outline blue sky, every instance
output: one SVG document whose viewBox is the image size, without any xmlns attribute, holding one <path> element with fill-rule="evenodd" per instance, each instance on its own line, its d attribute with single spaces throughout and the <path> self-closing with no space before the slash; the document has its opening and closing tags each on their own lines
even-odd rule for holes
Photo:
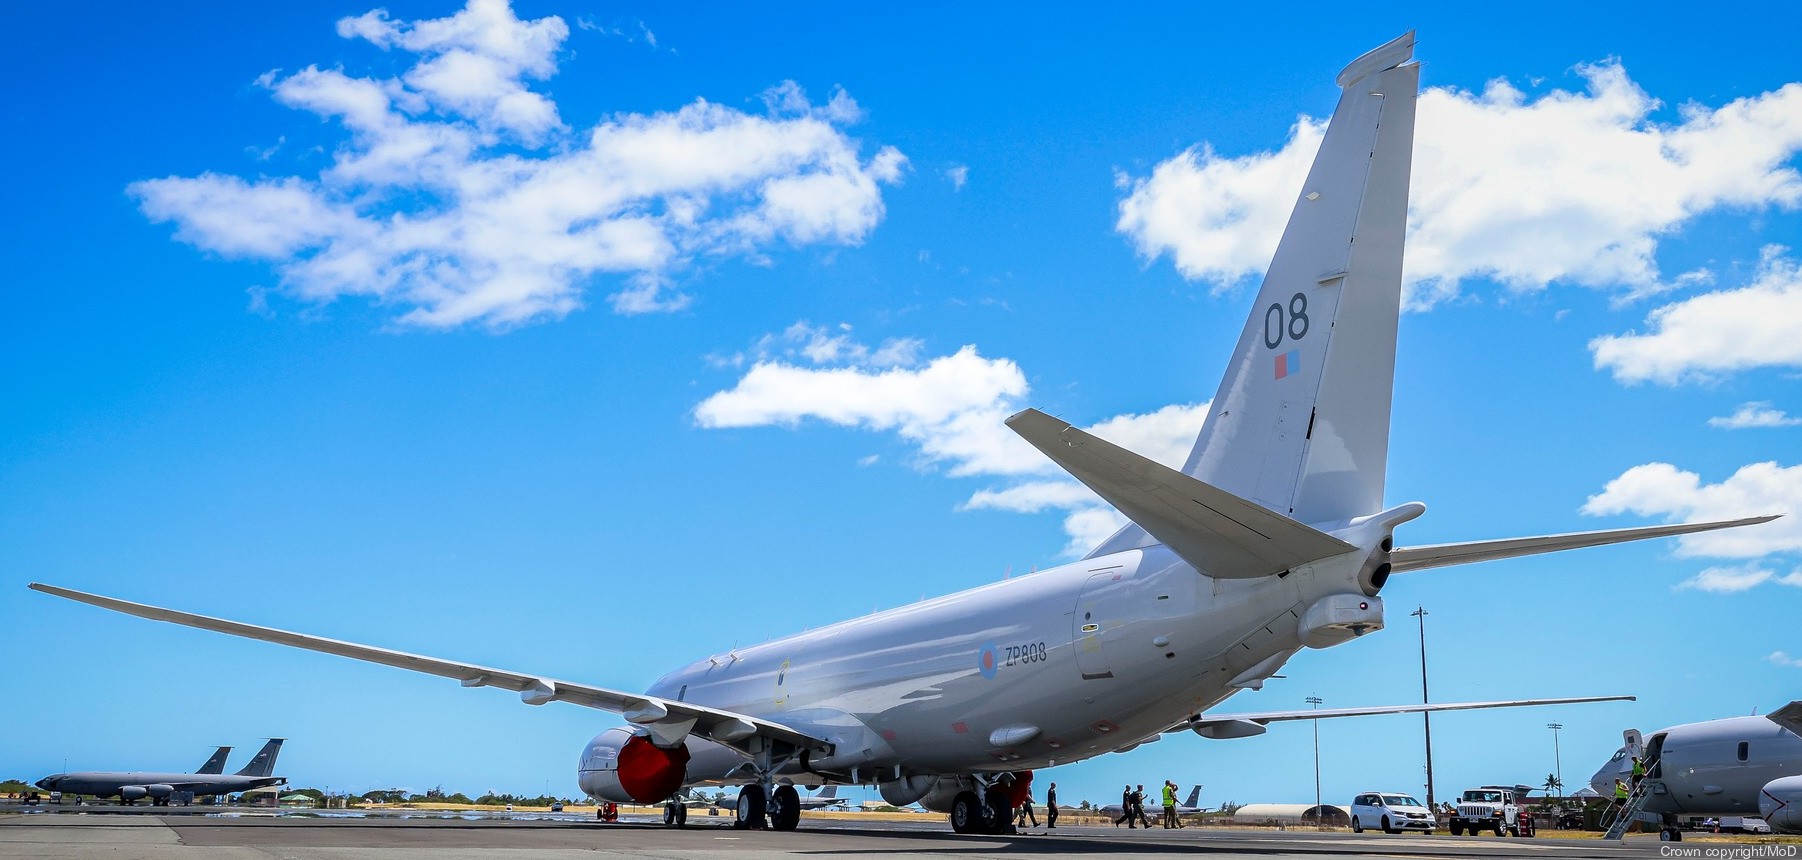
<svg viewBox="0 0 1802 860">
<path fill-rule="evenodd" d="M 26 591 L 35 580 L 325 635 L 631 689 L 704 654 L 1060 563 L 1113 522 L 997 424 L 1031 404 L 1158 457 L 1180 459 L 1220 372 L 1347 61 L 1408 28 L 1419 28 L 1423 83 L 1388 497 L 1430 506 L 1397 536 L 1407 545 L 1802 509 L 1802 345 L 1802 86 L 1792 60 L 1796 11 L 1780 5 L 1657 16 L 1526 6 L 1493 17 L 1431 7 L 1336 12 L 1011 6 L 940 11 L 530 3 L 332 5 L 9 8 L 6 206 L 0 358 L 0 603 L 16 656 L 0 664 L 0 696 L 37 721 L 0 739 L 0 776 L 33 778 L 68 767 L 192 767 L 215 745 L 289 736 L 283 769 L 300 784 L 571 793 L 579 746 L 612 718 L 387 669 L 119 617 Z M 1291 661 L 1283 679 L 1220 710 L 1408 703 L 1420 693 L 1412 608 L 1425 605 L 1435 700 L 1634 693 L 1639 703 L 1449 715 L 1436 722 L 1438 786 L 1543 778 L 1555 768 L 1548 721 L 1561 721 L 1565 780 L 1574 788 L 1618 743 L 1619 731 L 1771 709 L 1798 695 L 1801 516 L 1752 533 L 1618 547 L 1396 577 L 1388 631 Z M 1203 801 L 1299 801 L 1313 796 L 1309 729 L 1294 723 L 1239 742 L 1178 738 L 1049 773 L 1071 801 L 1165 778 L 1208 784 Z M 1378 717 L 1321 724 L 1323 784 L 1328 797 L 1421 786 L 1419 718 Z"/>
</svg>

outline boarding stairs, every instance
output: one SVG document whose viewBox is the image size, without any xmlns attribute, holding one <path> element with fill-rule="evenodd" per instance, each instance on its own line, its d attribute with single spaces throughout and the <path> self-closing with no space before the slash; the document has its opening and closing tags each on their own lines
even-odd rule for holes
<svg viewBox="0 0 1802 860">
<path fill-rule="evenodd" d="M 1603 837 L 1604 840 L 1621 840 L 1629 827 L 1640 818 L 1644 806 L 1650 794 L 1650 780 L 1641 780 L 1638 786 L 1630 793 L 1627 803 L 1613 820 Z M 1661 823 L 1662 818 L 1652 818 L 1649 823 Z"/>
</svg>

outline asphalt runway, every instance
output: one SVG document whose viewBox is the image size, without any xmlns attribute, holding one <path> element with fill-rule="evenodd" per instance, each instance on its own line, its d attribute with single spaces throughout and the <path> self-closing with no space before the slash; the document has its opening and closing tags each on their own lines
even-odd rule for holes
<svg viewBox="0 0 1802 860">
<path fill-rule="evenodd" d="M 1197 854 L 1223 858 L 1346 857 L 1594 858 L 1673 857 L 1665 848 L 1694 848 L 1699 858 L 1704 848 L 1777 849 L 1748 857 L 1798 857 L 1797 845 L 1660 844 L 1654 837 L 1631 837 L 1624 845 L 1585 839 L 1462 837 L 1204 829 L 1128 831 L 1107 827 L 1073 827 L 1014 836 L 957 836 L 940 820 L 908 822 L 804 821 L 802 830 L 786 833 L 740 831 L 711 822 L 678 830 L 647 823 L 607 824 L 586 821 L 391 817 L 337 818 L 69 813 L 0 815 L 0 858 L 141 858 L 145 860 L 360 860 L 364 858 L 441 858 L 448 860 L 557 860 L 580 857 L 685 858 L 862 857 L 899 860 L 906 858 L 1145 857 Z"/>
</svg>

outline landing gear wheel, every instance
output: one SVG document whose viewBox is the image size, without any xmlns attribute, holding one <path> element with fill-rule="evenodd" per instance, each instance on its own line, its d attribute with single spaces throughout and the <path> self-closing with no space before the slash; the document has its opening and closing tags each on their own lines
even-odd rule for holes
<svg viewBox="0 0 1802 860">
<path fill-rule="evenodd" d="M 950 814 L 951 822 L 954 832 L 961 834 L 977 833 L 983 830 L 984 819 L 982 805 L 975 793 L 966 791 L 959 794 L 954 799 Z"/>
<path fill-rule="evenodd" d="M 1354 815 L 1351 822 L 1351 828 L 1354 833 L 1361 833 L 1365 831 L 1358 816 Z"/>
<path fill-rule="evenodd" d="M 1381 820 L 1381 828 L 1384 833 L 1389 834 L 1397 833 L 1398 831 L 1392 827 L 1390 820 L 1386 815 Z"/>
<path fill-rule="evenodd" d="M 675 826 L 679 828 L 685 828 L 688 811 L 686 804 L 678 803 L 675 809 Z"/>
<path fill-rule="evenodd" d="M 1681 831 L 1674 827 L 1667 826 L 1661 829 L 1659 835 L 1660 841 L 1682 841 Z"/>
<path fill-rule="evenodd" d="M 772 829 L 779 831 L 792 831 L 797 828 L 800 815 L 800 803 L 798 791 L 791 785 L 782 785 L 775 788 L 769 806 L 768 812 Z"/>
<path fill-rule="evenodd" d="M 744 829 L 764 829 L 766 825 L 766 799 L 763 787 L 758 784 L 749 784 L 742 787 L 737 801 L 735 826 Z"/>
<path fill-rule="evenodd" d="M 665 804 L 664 815 L 664 826 L 675 826 L 677 819 L 677 814 L 676 810 L 681 807 L 678 803 L 670 802 Z"/>
<path fill-rule="evenodd" d="M 987 792 L 988 808 L 987 832 L 999 835 L 1017 832 L 1014 825 L 1014 809 L 1006 791 L 999 788 L 993 788 Z"/>
</svg>

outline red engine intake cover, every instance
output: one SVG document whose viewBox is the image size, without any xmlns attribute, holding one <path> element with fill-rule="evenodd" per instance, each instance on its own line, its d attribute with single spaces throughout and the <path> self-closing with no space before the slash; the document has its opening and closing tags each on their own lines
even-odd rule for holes
<svg viewBox="0 0 1802 860">
<path fill-rule="evenodd" d="M 645 736 L 633 736 L 619 751 L 617 762 L 617 777 L 622 788 L 633 798 L 642 803 L 656 803 L 664 800 L 680 789 L 690 755 L 685 745 L 667 749 L 657 747 Z"/>
<path fill-rule="evenodd" d="M 1033 778 L 1033 771 L 1028 770 L 1013 773 L 1014 778 L 1009 789 L 1009 798 L 1012 805 L 1016 809 L 1022 806 L 1030 795 Z"/>
</svg>

